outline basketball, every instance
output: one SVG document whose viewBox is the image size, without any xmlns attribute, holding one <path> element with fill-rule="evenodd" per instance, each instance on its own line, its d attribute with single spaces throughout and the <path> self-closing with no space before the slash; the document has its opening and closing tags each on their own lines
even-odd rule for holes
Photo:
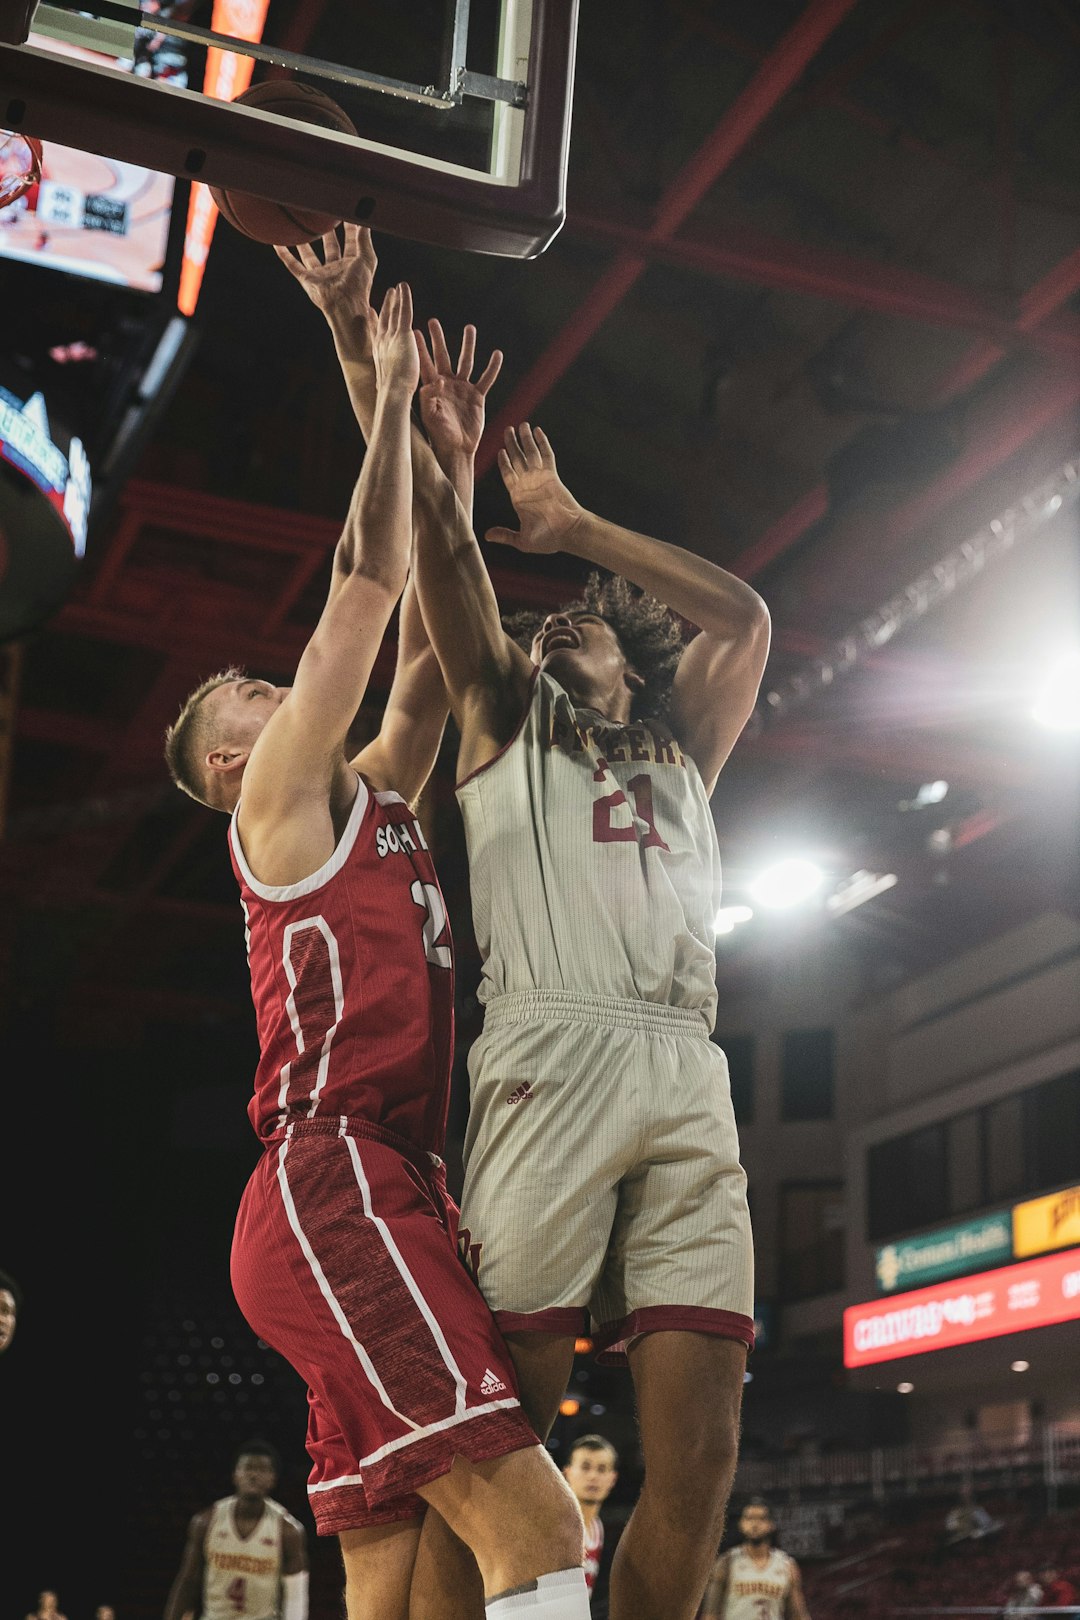
<svg viewBox="0 0 1080 1620">
<path fill-rule="evenodd" d="M 299 210 L 247 193 L 224 190 L 211 186 L 211 194 L 223 217 L 239 231 L 253 240 L 270 245 L 293 246 L 313 240 L 335 227 L 340 222 L 335 216 L 320 212 Z M 237 103 L 282 116 L 355 135 L 355 127 L 342 109 L 322 91 L 297 81 L 266 81 L 253 86 L 236 99 Z"/>
</svg>

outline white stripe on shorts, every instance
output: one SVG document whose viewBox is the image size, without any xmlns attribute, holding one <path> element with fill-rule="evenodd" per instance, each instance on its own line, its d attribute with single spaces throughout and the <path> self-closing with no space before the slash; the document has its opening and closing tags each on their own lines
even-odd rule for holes
<svg viewBox="0 0 1080 1620">
<path fill-rule="evenodd" d="M 442 1329 L 406 1263 L 384 1220 L 373 1213 L 370 1190 L 355 1138 L 350 1136 L 345 1138 L 362 1198 L 365 1214 L 377 1228 L 401 1277 L 430 1331 L 445 1365 L 453 1378 L 456 1390 L 455 1415 L 460 1416 L 466 1410 L 467 1384 L 453 1356 Z M 447 1235 L 448 1255 L 454 1264 L 458 1263 Z"/>
<path fill-rule="evenodd" d="M 386 1456 L 404 1447 L 472 1419 L 502 1410 L 519 1407 L 520 1403 L 516 1396 L 481 1405 L 432 1423 L 387 1443 L 358 1462 L 358 1468 L 369 1467 Z M 362 1476 L 358 1473 L 307 1486 L 309 1495 L 348 1485 L 363 1484 Z"/>
<path fill-rule="evenodd" d="M 290 1225 L 296 1236 L 321 1293 L 325 1299 L 343 1335 L 352 1347 L 367 1377 L 383 1405 L 411 1430 L 419 1432 L 420 1426 L 397 1410 L 383 1385 L 365 1348 L 355 1337 L 348 1321 L 328 1282 L 320 1264 L 302 1227 L 287 1179 L 285 1160 L 289 1144 L 287 1140 L 280 1144 L 277 1177 Z"/>
</svg>

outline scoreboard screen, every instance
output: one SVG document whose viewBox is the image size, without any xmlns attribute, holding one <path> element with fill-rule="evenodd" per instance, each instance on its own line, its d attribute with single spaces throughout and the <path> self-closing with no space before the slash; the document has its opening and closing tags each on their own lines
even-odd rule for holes
<svg viewBox="0 0 1080 1620">
<path fill-rule="evenodd" d="M 161 290 L 175 184 L 173 176 L 44 141 L 42 178 L 20 197 L 0 210 L 0 256 L 20 260 L 150 293 Z M 135 61 L 124 65 L 106 54 L 30 33 L 28 43 L 113 69 L 126 66 L 137 72 Z"/>
</svg>

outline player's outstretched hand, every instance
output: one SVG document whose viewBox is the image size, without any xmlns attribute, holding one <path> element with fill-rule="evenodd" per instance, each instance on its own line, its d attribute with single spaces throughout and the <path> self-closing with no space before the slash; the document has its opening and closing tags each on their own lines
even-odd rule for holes
<svg viewBox="0 0 1080 1620">
<path fill-rule="evenodd" d="M 456 368 L 452 362 L 440 321 L 433 319 L 429 321 L 430 347 L 419 329 L 414 333 L 419 354 L 421 383 L 419 397 L 422 422 L 441 465 L 455 456 L 474 456 L 484 431 L 486 397 L 501 370 L 503 355 L 499 349 L 493 351 L 483 371 L 474 382 L 471 378 L 475 357 L 476 327 L 465 325 Z"/>
<path fill-rule="evenodd" d="M 584 517 L 583 509 L 559 478 L 554 455 L 547 437 L 540 428 L 532 429 L 528 423 L 506 430 L 505 447 L 499 451 L 499 467 L 503 480 L 520 522 L 519 532 L 502 526 L 488 529 L 486 540 L 511 545 L 524 552 L 548 553 L 567 548 L 575 530 Z"/>
<path fill-rule="evenodd" d="M 321 257 L 313 243 L 303 244 L 296 249 L 278 246 L 273 251 L 304 289 L 311 301 L 330 319 L 366 319 L 377 262 L 369 228 L 346 222 L 344 226 L 344 244 L 340 241 L 336 229 L 327 232 L 321 239 Z"/>
<path fill-rule="evenodd" d="M 372 350 L 378 388 L 380 392 L 393 386 L 406 389 L 410 397 L 418 385 L 420 374 L 420 360 L 412 329 L 412 297 L 409 285 L 403 282 L 389 289 L 385 296 L 377 320 L 370 311 L 367 318 L 372 333 Z"/>
</svg>

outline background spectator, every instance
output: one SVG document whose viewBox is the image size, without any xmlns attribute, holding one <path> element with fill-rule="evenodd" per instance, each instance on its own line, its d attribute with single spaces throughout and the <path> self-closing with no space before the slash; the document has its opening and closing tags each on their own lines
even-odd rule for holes
<svg viewBox="0 0 1080 1620">
<path fill-rule="evenodd" d="M 1054 1565 L 1046 1565 L 1039 1572 L 1039 1581 L 1042 1591 L 1042 1603 L 1048 1607 L 1065 1607 L 1080 1604 L 1080 1592 L 1072 1581 L 1064 1577 Z"/>
</svg>

